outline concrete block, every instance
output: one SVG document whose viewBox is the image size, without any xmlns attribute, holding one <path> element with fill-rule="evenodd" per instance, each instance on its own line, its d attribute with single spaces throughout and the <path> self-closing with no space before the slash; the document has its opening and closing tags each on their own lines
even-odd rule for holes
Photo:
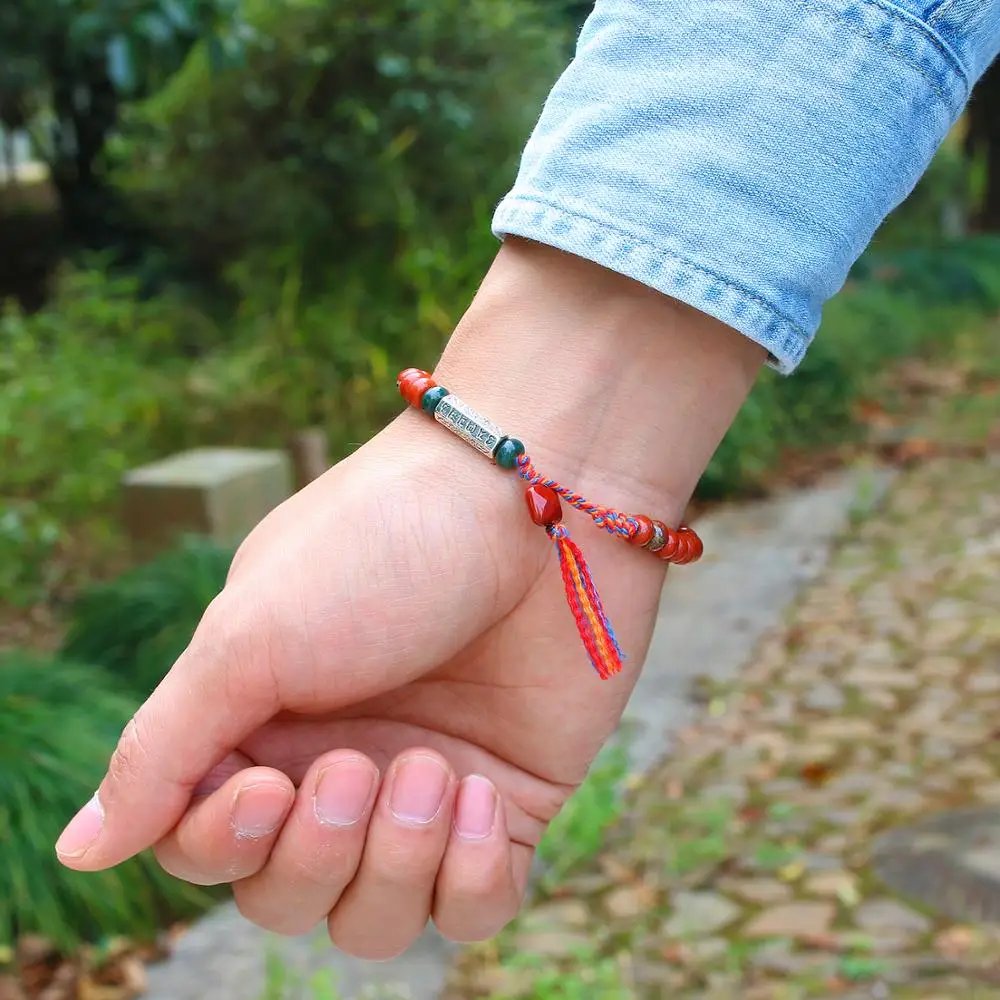
<svg viewBox="0 0 1000 1000">
<path fill-rule="evenodd" d="M 123 516 L 128 534 L 139 551 L 146 553 L 170 546 L 180 534 L 193 533 L 208 536 L 225 545 L 237 545 L 266 514 L 293 493 L 291 461 L 284 452 L 238 448 L 204 448 L 184 452 L 130 471 L 123 478 Z"/>
</svg>

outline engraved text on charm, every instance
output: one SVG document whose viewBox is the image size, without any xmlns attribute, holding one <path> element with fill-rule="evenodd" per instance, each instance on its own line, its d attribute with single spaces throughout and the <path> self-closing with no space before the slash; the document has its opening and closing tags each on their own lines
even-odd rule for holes
<svg viewBox="0 0 1000 1000">
<path fill-rule="evenodd" d="M 473 409 L 452 393 L 440 400 L 434 411 L 434 419 L 457 435 L 481 453 L 492 459 L 504 435 L 499 427 Z"/>
</svg>

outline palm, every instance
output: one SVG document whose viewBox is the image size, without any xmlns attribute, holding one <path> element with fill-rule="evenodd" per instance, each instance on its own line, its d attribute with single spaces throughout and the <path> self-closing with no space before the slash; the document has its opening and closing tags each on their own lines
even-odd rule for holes
<svg viewBox="0 0 1000 1000">
<path fill-rule="evenodd" d="M 276 643 L 311 668 L 280 694 L 284 710 L 243 742 L 239 750 L 254 762 L 282 770 L 297 784 L 316 758 L 332 749 L 351 748 L 367 754 L 382 768 L 407 747 L 426 746 L 442 752 L 459 774 L 479 772 L 493 779 L 507 804 L 510 835 L 515 844 L 533 846 L 616 725 L 634 681 L 634 667 L 611 682 L 599 682 L 588 664 L 567 609 L 554 550 L 516 505 L 494 517 L 495 501 L 443 504 L 439 485 L 416 470 L 384 467 L 378 439 L 350 462 L 368 466 L 363 477 L 353 468 L 349 481 L 364 482 L 366 490 L 339 496 L 346 523 L 366 521 L 352 506 L 378 494 L 385 517 L 370 537 L 355 540 L 354 552 L 379 553 L 364 570 L 341 563 L 323 580 L 307 579 L 307 593 L 283 595 L 282 604 L 297 613 L 282 629 L 296 636 Z M 656 564 L 637 553 L 622 553 L 622 545 L 582 523 L 578 528 L 610 610 L 628 611 L 618 619 L 620 639 L 634 660 L 641 660 L 653 621 L 660 577 Z M 276 514 L 280 521 L 297 524 L 303 551 L 283 550 L 289 563 L 308 559 L 323 525 L 308 529 L 298 508 L 323 509 L 302 494 Z M 368 646 L 367 631 L 376 627 L 381 636 L 375 657 L 352 659 L 346 678 L 337 657 L 347 644 Z M 338 575 L 360 573 L 367 585 L 346 613 L 337 607 Z M 518 489 L 483 465 L 495 494 Z M 266 571 L 254 565 L 254 540 L 236 575 Z M 436 554 L 449 568 L 443 586 L 434 576 Z M 280 567 L 269 567 L 272 580 L 286 578 Z M 262 545 L 260 551 L 272 557 L 274 546 Z M 405 541 L 423 536 L 419 547 Z M 276 529 L 289 535 L 284 522 Z"/>
<path fill-rule="evenodd" d="M 349 747 L 368 755 L 383 769 L 406 748 L 423 745 L 441 752 L 459 774 L 482 773 L 493 780 L 505 800 L 512 842 L 526 847 L 524 864 L 545 827 L 584 776 L 588 766 L 616 724 L 633 682 L 626 677 L 604 684 L 593 675 L 575 639 L 572 622 L 563 603 L 560 580 L 550 564 L 516 609 L 448 662 L 397 688 L 346 707 L 318 715 L 284 711 L 248 739 L 239 749 L 255 763 L 280 769 L 298 784 L 314 760 L 330 750 Z M 553 617 L 560 623 L 541 641 L 536 622 Z M 505 651 L 525 648 L 521 641 L 531 635 L 531 655 L 505 655 Z"/>
</svg>

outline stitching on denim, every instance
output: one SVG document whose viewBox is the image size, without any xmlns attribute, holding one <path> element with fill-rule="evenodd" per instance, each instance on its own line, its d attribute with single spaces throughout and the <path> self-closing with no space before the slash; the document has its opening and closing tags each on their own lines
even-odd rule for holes
<svg viewBox="0 0 1000 1000">
<path fill-rule="evenodd" d="M 948 8 L 953 5 L 953 0 L 934 0 L 929 9 L 925 12 L 924 17 L 929 26 L 933 27 L 935 23 Z"/>
<path fill-rule="evenodd" d="M 707 277 L 719 282 L 729 289 L 749 299 L 765 309 L 788 326 L 800 337 L 807 342 L 811 339 L 810 335 L 794 321 L 783 313 L 760 295 L 702 265 L 696 263 L 680 255 L 656 246 L 633 233 L 607 223 L 575 210 L 571 211 L 537 196 L 519 193 L 513 193 L 510 207 L 516 211 L 518 201 L 539 205 L 571 220 L 582 220 L 608 233 L 631 241 L 636 246 L 673 261 L 682 264 Z M 658 270 L 663 271 L 662 264 Z"/>
<path fill-rule="evenodd" d="M 954 102 L 951 96 L 941 89 L 937 80 L 916 61 L 870 32 L 849 21 L 840 13 L 831 9 L 819 0 L 800 0 L 800 2 L 810 5 L 816 12 L 839 23 L 914 70 L 927 81 L 931 90 L 950 108 Z M 884 6 L 875 0 L 858 0 L 863 4 L 875 8 L 884 16 L 918 29 L 952 68 L 961 80 L 966 96 L 970 90 L 966 69 L 929 25 L 917 18 L 910 20 L 899 10 Z"/>
</svg>

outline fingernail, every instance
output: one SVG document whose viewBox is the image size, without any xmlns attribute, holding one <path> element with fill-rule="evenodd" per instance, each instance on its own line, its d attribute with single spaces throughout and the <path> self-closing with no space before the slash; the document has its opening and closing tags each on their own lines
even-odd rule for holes
<svg viewBox="0 0 1000 1000">
<path fill-rule="evenodd" d="M 449 782 L 449 773 L 436 758 L 424 755 L 419 755 L 404 759 L 394 770 L 389 801 L 390 809 L 397 819 L 403 822 L 423 825 L 431 822 L 439 813 Z"/>
<path fill-rule="evenodd" d="M 332 763 L 321 772 L 318 778 L 313 800 L 314 812 L 317 818 L 322 824 L 342 827 L 351 826 L 359 822 L 364 814 L 372 798 L 378 773 L 373 764 L 361 758 L 349 758 Z"/>
<path fill-rule="evenodd" d="M 89 802 L 77 813 L 64 830 L 58 840 L 55 849 L 58 856 L 69 858 L 79 858 L 97 841 L 104 823 L 104 811 L 96 792 Z"/>
<path fill-rule="evenodd" d="M 288 788 L 280 785 L 264 783 L 241 788 L 237 793 L 233 808 L 233 826 L 238 837 L 248 839 L 258 839 L 274 832 L 283 821 L 291 804 L 292 796 Z"/>
<path fill-rule="evenodd" d="M 480 840 L 489 837 L 494 828 L 497 808 L 497 795 L 494 785 L 487 779 L 478 775 L 468 775 L 462 782 L 458 792 L 455 817 L 455 827 L 460 836 L 467 839 Z"/>
</svg>

